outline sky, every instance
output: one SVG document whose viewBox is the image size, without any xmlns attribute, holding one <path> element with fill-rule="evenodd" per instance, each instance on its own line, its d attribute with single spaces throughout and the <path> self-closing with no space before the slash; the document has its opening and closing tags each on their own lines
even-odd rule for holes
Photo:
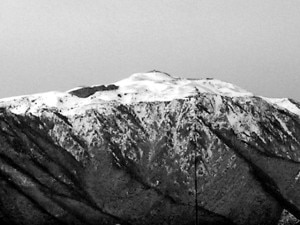
<svg viewBox="0 0 300 225">
<path fill-rule="evenodd" d="M 107 84 L 118 81 L 138 72 L 146 72 L 154 69 L 166 72 L 176 77 L 193 78 L 211 77 L 232 83 L 256 94 L 268 97 L 289 97 L 300 101 L 300 0 L 153 0 L 149 1 L 131 0 L 0 0 L 0 98 L 55 90 L 64 91 L 83 85 Z"/>
</svg>

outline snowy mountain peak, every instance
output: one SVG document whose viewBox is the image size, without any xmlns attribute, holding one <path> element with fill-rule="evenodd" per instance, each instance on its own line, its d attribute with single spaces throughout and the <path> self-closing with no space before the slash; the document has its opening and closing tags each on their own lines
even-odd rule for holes
<svg viewBox="0 0 300 225">
<path fill-rule="evenodd" d="M 151 71 L 147 73 L 139 73 L 131 75 L 130 77 L 115 83 L 115 85 L 119 87 L 119 91 L 124 93 L 132 93 L 139 94 L 138 98 L 131 99 L 134 101 L 167 101 L 175 99 L 180 99 L 200 93 L 209 93 L 232 97 L 237 96 L 252 96 L 253 94 L 236 86 L 235 85 L 218 80 L 212 79 L 194 79 L 176 78 L 166 73 L 161 72 L 157 71 Z"/>
<path fill-rule="evenodd" d="M 22 114 L 28 112 L 36 114 L 45 109 L 55 109 L 59 111 L 63 114 L 73 114 L 91 107 L 100 106 L 106 102 L 118 102 L 121 104 L 130 104 L 142 102 L 171 101 L 175 99 L 183 99 L 203 93 L 207 93 L 215 95 L 230 97 L 254 97 L 252 93 L 232 84 L 215 79 L 209 78 L 198 79 L 178 78 L 163 72 L 154 70 L 146 73 L 136 73 L 123 80 L 107 85 L 98 85 L 87 87 L 78 87 L 66 92 L 51 92 L 25 96 L 13 97 L 0 100 L 0 107 L 4 107 L 10 109 L 13 113 Z M 278 107 L 286 109 L 296 114 L 300 115 L 300 109 L 295 103 L 285 99 L 281 99 L 262 98 L 266 101 Z"/>
<path fill-rule="evenodd" d="M 187 224 L 268 225 L 275 224 L 284 207 L 300 219 L 300 125 L 300 103 L 291 99 L 271 99 L 257 96 L 232 84 L 214 79 L 195 79 L 177 78 L 158 71 L 151 71 L 146 73 L 138 73 L 113 84 L 74 88 L 66 92 L 52 92 L 9 98 L 0 100 L 0 224 L 18 224 L 31 225 L 33 220 L 38 224 L 130 224 L 134 225 Z M 199 214 L 199 218 L 195 216 L 195 208 Z"/>
</svg>

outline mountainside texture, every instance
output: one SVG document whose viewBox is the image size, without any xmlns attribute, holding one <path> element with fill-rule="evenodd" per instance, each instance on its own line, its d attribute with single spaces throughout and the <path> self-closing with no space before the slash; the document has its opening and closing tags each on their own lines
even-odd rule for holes
<svg viewBox="0 0 300 225">
<path fill-rule="evenodd" d="M 112 224 L 145 225 L 155 224 L 184 225 L 204 224 L 253 225 L 273 225 L 278 223 L 284 208 L 295 217 L 294 224 L 300 217 L 300 103 L 290 99 L 272 99 L 257 96 L 231 84 L 213 79 L 181 79 L 156 71 L 145 73 L 135 74 L 126 79 L 107 86 L 103 85 L 77 88 L 64 93 L 56 92 L 10 98 L 0 100 L 0 224 L 40 224 Z"/>
</svg>

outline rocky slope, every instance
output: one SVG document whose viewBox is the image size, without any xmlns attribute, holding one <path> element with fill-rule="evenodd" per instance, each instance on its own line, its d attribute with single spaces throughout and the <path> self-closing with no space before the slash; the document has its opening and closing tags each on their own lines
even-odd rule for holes
<svg viewBox="0 0 300 225">
<path fill-rule="evenodd" d="M 300 220 L 300 103 L 289 99 L 270 99 L 257 96 L 231 84 L 212 79 L 180 79 L 161 72 L 153 71 L 148 73 L 135 74 L 126 79 L 110 85 L 77 88 L 64 93 L 56 92 L 10 98 L 0 100 L 0 218 L 1 224 L 177 224 L 230 224 L 243 225 L 276 224 L 280 218 L 283 208 L 287 210 Z"/>
</svg>

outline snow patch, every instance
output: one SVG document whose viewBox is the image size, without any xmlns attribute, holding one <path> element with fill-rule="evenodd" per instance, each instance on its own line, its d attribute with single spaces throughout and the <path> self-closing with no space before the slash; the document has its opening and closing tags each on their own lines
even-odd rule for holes
<svg viewBox="0 0 300 225">
<path fill-rule="evenodd" d="M 263 99 L 272 104 L 277 106 L 277 107 L 285 109 L 299 116 L 300 116 L 300 108 L 299 108 L 287 98 L 270 98 L 262 97 Z"/>
<path fill-rule="evenodd" d="M 248 139 L 252 134 L 253 133 L 257 134 L 259 137 L 261 132 L 257 123 L 253 118 L 252 116 L 246 113 L 242 113 L 236 114 L 235 112 L 231 111 L 230 110 L 227 116 L 228 120 L 228 121 L 231 127 L 240 135 L 244 136 L 244 138 Z"/>
<path fill-rule="evenodd" d="M 300 171 L 299 171 L 295 178 L 295 181 L 298 181 L 300 177 Z"/>
</svg>

